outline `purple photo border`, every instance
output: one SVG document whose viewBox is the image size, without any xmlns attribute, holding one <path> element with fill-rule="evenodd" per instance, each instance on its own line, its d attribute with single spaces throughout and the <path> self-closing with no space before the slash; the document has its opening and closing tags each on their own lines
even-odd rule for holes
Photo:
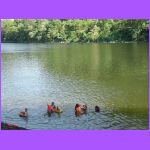
<svg viewBox="0 0 150 150">
<path fill-rule="evenodd" d="M 2 90 L 1 85 L 1 78 L 2 72 L 1 74 L 2 70 L 1 72 L 2 67 L 1 63 L 2 65 L 2 61 L 1 48 L 1 19 L 0 21 L 0 130 L 1 128 L 1 121 L 2 111 L 1 107 L 2 109 L 1 105 L 2 106 L 1 99 L 2 93 L 2 91 L 1 88 Z"/>
<path fill-rule="evenodd" d="M 34 131 L 28 130 L 30 131 L 0 131 L 0 145 L 1 149 L 21 149 L 25 150 L 30 149 L 76 149 L 108 149 L 128 150 L 132 149 L 141 150 L 141 149 L 145 150 L 149 149 L 150 145 L 150 130 L 94 130 L 95 131 L 79 130 L 75 131 L 75 130 L 66 131 L 60 130 L 54 130 L 50 131 L 46 130 L 38 130 Z M 34 18 L 41 19 L 80 19 L 118 19 L 150 19 L 149 10 L 149 0 L 85 0 L 42 0 L 42 2 L 35 0 L 28 0 L 24 1 L 16 0 L 1 0 L 0 5 L 0 19 L 12 18 L 17 19 L 21 18 L 24 19 L 30 19 Z M 149 61 L 149 71 L 150 69 L 150 59 Z M 0 40 L 1 38 L 1 31 L 0 33 Z M 1 45 L 0 47 L 0 53 L 1 51 Z M 2 66 L 0 62 L 0 68 Z M 150 52 L 148 56 L 150 57 Z M 1 117 L 1 110 L 0 115 Z M 1 74 L 0 77 L 1 80 Z M 1 91 L 0 94 L 1 97 Z M 150 121 L 150 115 L 149 118 Z"/>
</svg>

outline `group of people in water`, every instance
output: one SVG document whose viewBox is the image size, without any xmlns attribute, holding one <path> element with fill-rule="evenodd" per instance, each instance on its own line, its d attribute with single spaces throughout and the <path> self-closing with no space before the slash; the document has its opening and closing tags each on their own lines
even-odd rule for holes
<svg viewBox="0 0 150 150">
<path fill-rule="evenodd" d="M 47 112 L 48 116 L 51 116 L 52 113 L 57 113 L 58 114 L 62 113 L 62 111 L 59 106 L 55 106 L 55 104 L 53 101 L 51 104 L 47 104 Z M 75 115 L 78 116 L 83 115 L 81 114 L 86 114 L 87 112 L 87 106 L 85 103 L 84 105 L 76 104 L 75 107 Z M 19 116 L 22 117 L 28 117 L 28 110 L 29 109 L 25 108 L 25 111 L 19 113 Z M 99 106 L 95 106 L 95 112 L 100 112 L 100 107 Z"/>
<path fill-rule="evenodd" d="M 87 112 L 87 105 L 83 104 L 85 105 L 76 104 L 75 107 L 75 114 L 76 116 L 80 116 L 82 114 L 86 114 Z M 100 112 L 100 107 L 99 106 L 95 106 L 95 112 Z"/>
<path fill-rule="evenodd" d="M 49 116 L 53 113 L 54 113 L 54 112 L 59 114 L 62 113 L 62 109 L 61 111 L 60 107 L 56 106 L 58 107 L 56 107 L 54 102 L 50 103 L 52 104 L 47 104 L 47 112 Z"/>
</svg>

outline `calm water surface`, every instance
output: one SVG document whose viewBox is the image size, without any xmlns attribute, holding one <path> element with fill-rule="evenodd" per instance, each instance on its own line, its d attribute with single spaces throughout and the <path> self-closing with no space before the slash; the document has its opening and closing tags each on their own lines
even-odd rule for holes
<svg viewBox="0 0 150 150">
<path fill-rule="evenodd" d="M 2 44 L 2 120 L 5 122 L 11 123 L 31 129 L 148 129 L 148 43 L 109 44 L 103 43 L 105 44 Z M 60 116 L 54 114 L 50 117 L 45 115 L 48 103 L 53 101 L 64 110 Z M 79 117 L 75 117 L 74 112 L 74 105 L 77 103 L 86 103 L 88 106 L 88 113 Z M 27 120 L 19 117 L 18 113 L 24 109 L 26 106 L 29 111 L 29 116 Z M 94 113 L 94 105 L 98 105 L 102 108 L 100 113 Z"/>
</svg>

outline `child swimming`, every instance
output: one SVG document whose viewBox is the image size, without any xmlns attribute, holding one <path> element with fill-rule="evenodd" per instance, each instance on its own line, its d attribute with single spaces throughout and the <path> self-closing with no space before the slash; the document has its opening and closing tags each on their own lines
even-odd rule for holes
<svg viewBox="0 0 150 150">
<path fill-rule="evenodd" d="M 95 112 L 100 112 L 100 107 L 99 106 L 95 106 Z"/>
</svg>

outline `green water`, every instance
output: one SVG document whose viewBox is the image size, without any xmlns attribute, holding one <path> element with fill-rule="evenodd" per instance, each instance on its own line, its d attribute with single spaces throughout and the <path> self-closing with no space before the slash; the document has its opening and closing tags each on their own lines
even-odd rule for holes
<svg viewBox="0 0 150 150">
<path fill-rule="evenodd" d="M 120 43 L 112 44 L 105 43 L 101 44 L 2 44 L 2 121 L 14 123 L 18 125 L 32 129 L 148 129 L 148 43 Z M 44 115 L 46 111 L 46 103 L 53 101 L 63 109 L 63 114 L 60 116 L 55 115 L 50 118 Z M 76 118 L 74 114 L 74 105 L 77 103 L 86 103 L 88 106 L 88 114 Z M 28 120 L 23 120 L 18 117 L 18 112 L 26 107 L 28 107 L 30 113 Z M 94 113 L 94 105 L 99 105 L 101 109 L 100 113 Z"/>
</svg>

